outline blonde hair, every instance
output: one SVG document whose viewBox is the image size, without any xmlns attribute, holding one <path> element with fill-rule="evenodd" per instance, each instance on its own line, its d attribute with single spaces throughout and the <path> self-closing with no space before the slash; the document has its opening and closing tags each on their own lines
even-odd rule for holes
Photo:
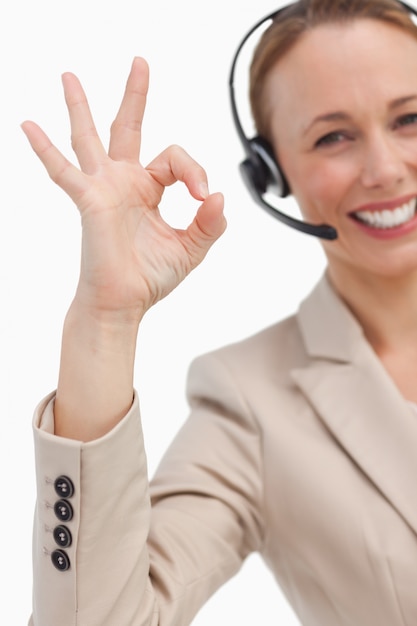
<svg viewBox="0 0 417 626">
<path fill-rule="evenodd" d="M 357 19 L 375 19 L 398 27 L 417 39 L 417 28 L 406 8 L 396 0 L 298 0 L 277 13 L 271 24 L 263 34 L 256 48 L 252 61 L 250 71 L 250 102 L 253 117 L 258 134 L 266 139 L 270 139 L 269 118 L 266 107 L 264 87 L 266 78 L 269 72 L 279 59 L 283 57 L 304 33 L 320 25 L 332 23 L 345 23 Z"/>
</svg>

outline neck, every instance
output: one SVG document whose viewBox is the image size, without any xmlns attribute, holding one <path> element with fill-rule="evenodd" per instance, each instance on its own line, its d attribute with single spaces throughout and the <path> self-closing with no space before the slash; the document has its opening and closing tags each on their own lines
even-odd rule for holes
<svg viewBox="0 0 417 626">
<path fill-rule="evenodd" d="M 361 325 L 368 340 L 376 352 L 381 356 L 386 353 L 401 351 L 415 351 L 417 344 L 417 271 L 400 277 L 389 277 L 359 272 L 355 269 L 342 267 L 336 263 L 330 263 L 328 269 L 328 275 L 332 284 L 341 297 L 349 307 Z"/>
</svg>

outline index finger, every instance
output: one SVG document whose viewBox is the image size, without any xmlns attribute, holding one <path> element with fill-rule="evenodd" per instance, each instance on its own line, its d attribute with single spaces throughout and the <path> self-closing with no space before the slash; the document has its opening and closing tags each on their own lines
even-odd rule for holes
<svg viewBox="0 0 417 626">
<path fill-rule="evenodd" d="M 136 57 L 133 61 L 130 73 L 128 78 L 124 95 L 119 110 L 111 128 L 111 132 L 109 150 L 109 156 L 115 160 L 138 161 L 141 141 L 141 131 L 143 118 L 146 102 L 149 80 L 149 70 L 146 61 L 140 57 Z"/>
</svg>

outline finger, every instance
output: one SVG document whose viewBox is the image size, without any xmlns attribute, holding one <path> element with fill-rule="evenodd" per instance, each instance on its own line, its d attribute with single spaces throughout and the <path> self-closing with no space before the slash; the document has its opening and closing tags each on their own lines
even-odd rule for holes
<svg viewBox="0 0 417 626">
<path fill-rule="evenodd" d="M 146 101 L 149 79 L 149 72 L 147 63 L 144 59 L 137 57 L 133 62 L 120 108 L 112 125 L 109 149 L 109 156 L 116 160 L 132 160 L 137 161 L 139 157 L 141 138 L 141 130 Z"/>
<path fill-rule="evenodd" d="M 69 112 L 71 127 L 71 136 L 72 146 L 79 162 L 81 169 L 88 174 L 94 173 L 107 156 L 106 152 L 98 136 L 88 103 L 85 93 L 77 77 L 71 73 L 66 73 L 62 76 L 65 98 Z"/>
<path fill-rule="evenodd" d="M 184 150 L 178 146 L 170 146 L 151 162 L 146 169 L 158 183 L 165 187 L 173 184 L 178 181 L 184 182 L 193 197 L 200 200 L 204 200 L 208 195 L 208 191 L 207 176 L 205 170 Z"/>
<path fill-rule="evenodd" d="M 200 207 L 193 221 L 187 229 L 182 235 L 183 244 L 187 249 L 192 259 L 194 267 L 201 262 L 214 242 L 222 235 L 226 228 L 226 220 L 223 213 L 224 205 L 224 199 L 222 193 L 216 193 L 209 196 Z"/>
<path fill-rule="evenodd" d="M 27 121 L 22 124 L 22 129 L 26 135 L 33 149 L 45 167 L 52 180 L 58 185 L 76 202 L 85 189 L 85 179 L 83 174 L 74 165 L 70 163 L 52 143 L 48 137 L 38 125 L 31 121 Z"/>
</svg>

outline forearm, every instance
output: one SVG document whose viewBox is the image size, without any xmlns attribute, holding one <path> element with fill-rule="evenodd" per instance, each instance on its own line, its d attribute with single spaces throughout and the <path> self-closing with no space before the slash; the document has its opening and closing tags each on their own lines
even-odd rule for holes
<svg viewBox="0 0 417 626">
<path fill-rule="evenodd" d="M 83 308 L 75 300 L 66 317 L 63 332 L 60 370 L 55 407 L 55 434 L 61 436 L 86 442 L 101 437 L 115 426 L 127 412 L 132 404 L 134 363 L 138 321 L 121 315 L 117 312 L 99 315 Z"/>
</svg>

